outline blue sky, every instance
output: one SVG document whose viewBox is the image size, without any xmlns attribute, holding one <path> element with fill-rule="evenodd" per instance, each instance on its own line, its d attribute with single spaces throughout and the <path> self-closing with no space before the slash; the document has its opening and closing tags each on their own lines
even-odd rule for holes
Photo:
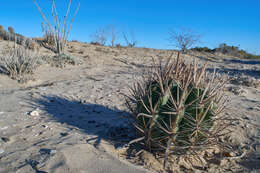
<svg viewBox="0 0 260 173">
<path fill-rule="evenodd" d="M 225 43 L 240 47 L 252 53 L 260 54 L 260 0 L 101 0 L 97 1 L 91 0 L 72 0 L 73 8 L 76 9 L 76 3 L 80 1 L 81 7 L 72 28 L 70 39 L 73 39 L 85 42 L 91 42 L 91 36 L 98 28 L 110 25 L 116 25 L 120 31 L 134 31 L 138 46 L 142 47 L 165 48 L 167 49 L 175 47 L 170 46 L 167 39 L 169 35 L 168 33 L 170 29 L 181 28 L 189 28 L 202 35 L 201 42 L 198 46 L 207 46 L 211 48 L 216 47 L 221 43 Z M 41 36 L 41 22 L 43 21 L 32 0 L 2 0 L 0 8 L 0 24 L 6 28 L 11 25 L 17 33 L 32 37 Z M 46 13 L 51 5 L 51 0 L 36 0 Z M 56 0 L 57 6 L 60 9 L 64 8 L 68 0 Z M 60 13 L 64 12 L 61 10 Z"/>
</svg>

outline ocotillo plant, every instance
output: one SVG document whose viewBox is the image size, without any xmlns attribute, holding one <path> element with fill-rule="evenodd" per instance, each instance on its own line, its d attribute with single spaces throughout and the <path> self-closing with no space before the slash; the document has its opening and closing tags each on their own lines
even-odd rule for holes
<svg viewBox="0 0 260 173">
<path fill-rule="evenodd" d="M 133 141 L 142 143 L 146 149 L 152 152 L 163 152 L 166 160 L 170 153 L 177 152 L 181 150 L 205 148 L 206 147 L 220 145 L 219 137 L 228 132 L 227 128 L 229 124 L 223 116 L 223 111 L 225 111 L 227 99 L 225 100 L 223 88 L 227 80 L 220 76 L 215 72 L 211 75 L 206 72 L 206 63 L 201 67 L 195 62 L 191 64 L 186 64 L 180 57 L 179 53 L 177 59 L 168 58 L 164 66 L 161 59 L 158 64 L 155 62 L 149 73 L 131 87 L 131 94 L 126 97 L 126 102 L 135 120 L 135 126 L 140 137 Z"/>
<path fill-rule="evenodd" d="M 56 53 L 61 54 L 64 52 L 64 49 L 67 43 L 68 37 L 69 36 L 72 24 L 74 21 L 77 13 L 80 7 L 80 4 L 78 4 L 78 6 L 74 13 L 72 20 L 69 23 L 68 18 L 68 17 L 70 10 L 71 4 L 71 0 L 69 0 L 69 2 L 63 21 L 59 21 L 60 17 L 58 14 L 55 3 L 55 0 L 52 0 L 52 12 L 53 22 L 50 22 L 45 15 L 38 4 L 37 4 L 36 0 L 33 0 L 42 17 L 44 21 L 47 25 L 49 30 L 53 33 L 54 33 L 55 45 L 55 49 Z"/>
</svg>

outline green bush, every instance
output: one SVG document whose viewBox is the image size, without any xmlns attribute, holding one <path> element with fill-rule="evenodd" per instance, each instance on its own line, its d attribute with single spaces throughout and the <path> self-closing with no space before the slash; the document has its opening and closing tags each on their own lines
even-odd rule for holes
<svg viewBox="0 0 260 173">
<path fill-rule="evenodd" d="M 240 57 L 238 58 L 253 59 L 260 59 L 260 55 L 254 55 L 246 52 L 245 50 L 239 49 L 239 47 L 234 46 L 230 46 L 224 43 L 221 43 L 218 48 L 212 49 L 211 49 L 207 47 L 196 47 L 191 49 L 191 50 L 201 52 L 216 53 L 216 52 L 231 56 Z"/>
<path fill-rule="evenodd" d="M 191 50 L 201 52 L 205 52 L 212 53 L 213 51 L 213 50 L 207 47 L 194 47 L 196 48 L 192 48 Z"/>
</svg>

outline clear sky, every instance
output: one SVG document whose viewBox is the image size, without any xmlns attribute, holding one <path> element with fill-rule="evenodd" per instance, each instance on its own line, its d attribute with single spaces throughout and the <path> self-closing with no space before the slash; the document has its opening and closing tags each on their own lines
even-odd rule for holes
<svg viewBox="0 0 260 173">
<path fill-rule="evenodd" d="M 167 49 L 172 48 L 167 39 L 169 30 L 176 28 L 189 28 L 202 35 L 201 42 L 198 46 L 207 46 L 211 48 L 216 47 L 221 43 L 225 43 L 240 47 L 252 53 L 260 54 L 260 0 L 95 0 L 72 0 L 73 8 L 76 9 L 76 3 L 80 1 L 81 7 L 72 28 L 71 35 L 71 39 L 87 42 L 92 41 L 90 36 L 97 29 L 101 27 L 105 27 L 112 24 L 117 26 L 120 31 L 134 31 L 138 46 L 142 47 L 165 48 Z M 42 19 L 32 0 L 1 0 L 0 11 L 0 24 L 6 28 L 11 25 L 16 32 L 31 37 L 42 36 L 41 25 Z M 51 0 L 36 0 L 46 13 L 50 8 Z M 69 0 L 56 0 L 57 8 L 65 10 L 64 8 Z"/>
</svg>

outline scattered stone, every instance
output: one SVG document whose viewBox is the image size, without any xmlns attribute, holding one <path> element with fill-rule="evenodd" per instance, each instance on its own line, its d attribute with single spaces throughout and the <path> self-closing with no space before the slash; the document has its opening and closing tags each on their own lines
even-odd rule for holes
<svg viewBox="0 0 260 173">
<path fill-rule="evenodd" d="M 41 148 L 39 152 L 42 154 L 47 154 L 52 155 L 56 154 L 57 151 L 52 149 L 42 148 L 42 150 Z"/>
<path fill-rule="evenodd" d="M 1 136 L 0 141 L 2 141 L 6 143 L 10 141 L 10 139 L 6 137 L 2 137 Z"/>
<path fill-rule="evenodd" d="M 30 112 L 30 116 L 39 116 L 39 112 L 37 110 L 33 110 L 35 111 Z"/>
<path fill-rule="evenodd" d="M 244 90 L 242 86 L 233 86 L 229 88 L 229 91 L 234 93 L 236 95 L 245 95 L 247 93 L 245 89 Z"/>
<path fill-rule="evenodd" d="M 1 147 L 0 150 L 0 154 L 3 154 L 5 152 Z"/>
<path fill-rule="evenodd" d="M 3 126 L 5 127 L 0 128 L 0 130 L 4 130 L 8 129 L 8 126 Z"/>
<path fill-rule="evenodd" d="M 65 132 L 64 134 L 63 132 L 59 134 L 63 137 L 70 135 L 68 134 L 70 133 Z"/>
</svg>

